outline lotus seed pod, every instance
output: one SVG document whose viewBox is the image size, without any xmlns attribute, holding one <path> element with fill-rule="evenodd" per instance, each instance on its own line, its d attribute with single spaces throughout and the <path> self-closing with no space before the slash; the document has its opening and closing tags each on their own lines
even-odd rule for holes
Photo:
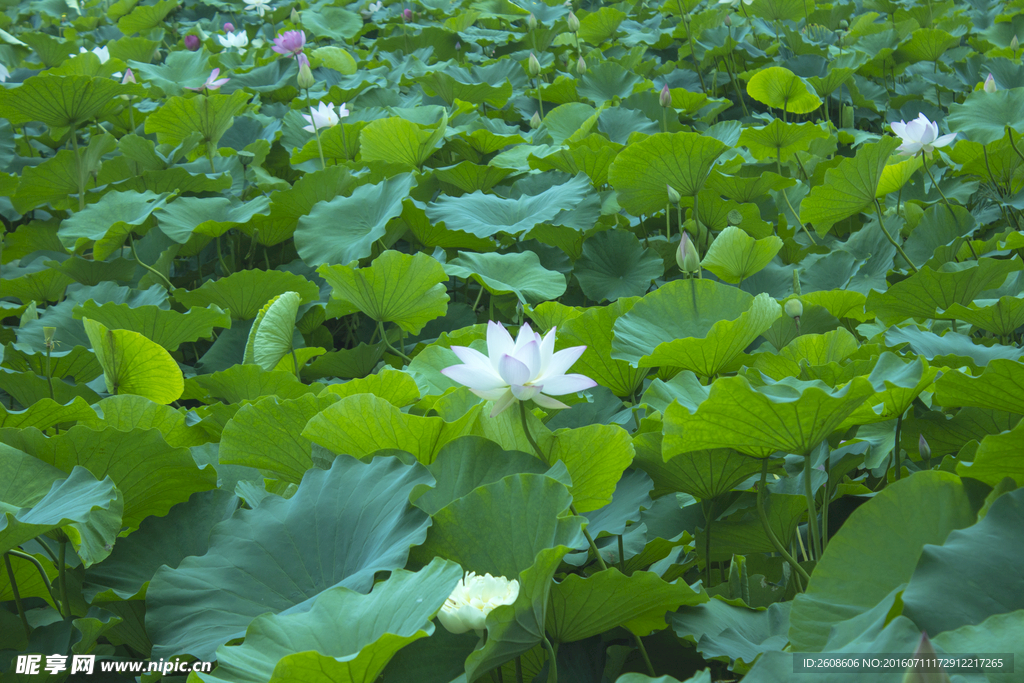
<svg viewBox="0 0 1024 683">
<path fill-rule="evenodd" d="M 785 313 L 792 318 L 798 318 L 802 316 L 803 310 L 803 306 L 799 299 L 791 299 L 784 305 Z"/>
<path fill-rule="evenodd" d="M 537 19 L 531 12 L 527 18 L 526 22 L 528 27 L 530 31 L 537 29 Z"/>
<path fill-rule="evenodd" d="M 734 226 L 741 224 L 743 220 L 743 215 L 739 211 L 734 209 L 729 211 L 727 215 L 727 221 L 729 225 Z"/>
<path fill-rule="evenodd" d="M 575 33 L 579 31 L 580 25 L 580 21 L 573 12 L 570 12 L 567 19 L 568 28 L 570 32 Z"/>
<path fill-rule="evenodd" d="M 540 74 L 541 68 L 539 61 L 535 55 L 535 54 L 531 52 L 528 62 L 528 67 L 530 75 L 535 78 Z"/>
<path fill-rule="evenodd" d="M 581 55 L 577 62 L 577 73 L 580 75 L 584 74 L 587 70 L 587 65 L 582 55 Z"/>
<path fill-rule="evenodd" d="M 672 98 L 670 90 L 667 83 L 660 92 L 659 98 L 659 102 L 661 106 L 666 108 L 670 107 L 672 102 Z"/>
<path fill-rule="evenodd" d="M 679 192 L 670 186 L 671 185 L 666 184 L 668 199 L 670 203 L 674 204 L 678 204 L 681 199 Z"/>
<path fill-rule="evenodd" d="M 931 449 L 925 437 L 922 433 L 919 437 L 918 445 L 919 447 L 919 452 L 922 459 L 927 459 L 931 457 Z"/>
<path fill-rule="evenodd" d="M 539 113 L 535 112 L 531 118 L 529 123 L 531 128 L 536 129 L 541 125 L 541 119 Z"/>
</svg>

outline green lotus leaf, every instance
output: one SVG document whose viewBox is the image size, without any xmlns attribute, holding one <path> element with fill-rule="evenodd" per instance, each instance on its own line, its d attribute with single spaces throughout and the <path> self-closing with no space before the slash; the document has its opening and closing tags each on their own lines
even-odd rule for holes
<svg viewBox="0 0 1024 683">
<path fill-rule="evenodd" d="M 784 21 L 788 20 L 793 21 L 804 18 L 808 10 L 808 6 L 801 0 L 753 0 L 749 8 L 750 14 L 773 22 Z"/>
<path fill-rule="evenodd" d="M 661 449 L 642 449 L 638 447 L 634 464 L 652 477 L 659 490 L 667 489 L 690 494 L 702 500 L 708 500 L 729 492 L 741 483 L 760 472 L 761 460 L 728 448 L 692 451 L 683 453 L 663 454 Z"/>
<path fill-rule="evenodd" d="M 402 214 L 402 200 L 408 196 L 413 181 L 412 174 L 401 174 L 376 185 L 370 184 L 362 185 L 355 189 L 350 196 L 339 196 L 326 202 L 318 203 L 307 216 L 300 218 L 294 233 L 295 246 L 302 260 L 313 267 L 322 264 L 347 264 L 370 256 L 373 243 L 384 236 L 388 222 Z"/>
<path fill-rule="evenodd" d="M 140 333 L 167 351 L 176 351 L 182 343 L 212 338 L 214 328 L 231 328 L 231 317 L 216 305 L 206 308 L 194 307 L 184 314 L 154 306 L 139 306 L 133 307 L 126 303 L 120 304 L 109 302 L 99 305 L 89 299 L 73 309 L 72 314 L 76 319 L 88 318 L 97 322 L 109 329 L 129 330 Z"/>
<path fill-rule="evenodd" d="M 580 20 L 579 38 L 583 41 L 594 46 L 598 46 L 615 35 L 619 26 L 628 15 L 615 7 L 600 7 L 596 12 L 589 13 Z"/>
<path fill-rule="evenodd" d="M 571 102 L 557 106 L 548 113 L 543 120 L 545 129 L 551 137 L 555 145 L 562 145 L 568 141 L 576 141 L 589 134 L 597 121 L 597 111 L 594 107 L 582 102 Z"/>
<path fill-rule="evenodd" d="M 105 425 L 100 431 L 80 424 L 49 438 L 35 429 L 0 429 L 0 442 L 7 444 L 69 474 L 77 465 L 85 468 L 96 478 L 109 477 L 123 496 L 123 515 L 120 523 L 130 531 L 136 529 L 147 516 L 163 516 L 172 506 L 185 500 L 193 493 L 216 488 L 216 473 L 209 467 L 200 470 L 187 449 L 170 447 L 158 429 L 135 429 L 124 431 Z"/>
<path fill-rule="evenodd" d="M 357 69 L 357 63 L 346 50 L 336 47 L 322 47 L 311 50 L 311 55 L 314 59 L 319 59 L 323 65 L 344 75 L 351 75 L 355 73 Z"/>
<path fill-rule="evenodd" d="M 890 193 L 898 191 L 906 185 L 917 170 L 923 166 L 923 160 L 919 155 L 906 160 L 888 164 L 883 168 L 875 194 L 876 198 L 880 198 Z"/>
<path fill-rule="evenodd" d="M 987 346 L 975 343 L 972 337 L 950 331 L 940 335 L 912 326 L 889 328 L 885 333 L 885 344 L 893 349 L 906 342 L 911 351 L 938 365 L 948 365 L 956 367 L 967 365 L 974 369 L 982 368 L 993 361 L 1002 359 L 1017 360 L 1024 357 L 1024 350 L 1013 347 L 996 344 Z"/>
<path fill-rule="evenodd" d="M 666 186 L 670 186 L 682 196 L 694 196 L 702 189 L 714 162 L 728 149 L 726 145 L 713 138 L 694 133 L 682 132 L 655 134 L 628 146 L 616 156 L 609 169 L 608 180 L 618 193 L 617 200 L 620 206 L 634 215 L 649 215 L 665 210 L 668 203 Z"/>
<path fill-rule="evenodd" d="M 812 123 L 785 123 L 775 118 L 770 124 L 757 128 L 747 128 L 741 133 L 738 144 L 746 146 L 757 160 L 772 159 L 785 163 L 799 151 L 806 151 L 811 143 L 817 139 L 826 139 L 830 135 L 821 127 Z"/>
<path fill-rule="evenodd" d="M 765 293 L 756 296 L 710 280 L 674 280 L 646 296 L 615 322 L 612 358 L 623 360 L 639 367 L 671 366 L 690 370 L 702 376 L 711 376 L 727 368 L 748 345 L 769 328 L 782 313 L 781 307 Z"/>
<path fill-rule="evenodd" d="M 960 44 L 960 37 L 952 35 L 940 29 L 934 28 L 921 28 L 910 34 L 909 39 L 902 43 L 893 58 L 902 62 L 907 61 L 914 63 L 922 61 L 936 62 L 948 50 Z"/>
<path fill-rule="evenodd" d="M 1013 653 L 1016 658 L 1021 656 L 1024 649 L 1020 646 L 1024 639 L 1024 610 L 1018 610 L 1003 614 L 996 614 L 975 625 L 968 625 L 938 634 L 932 641 L 937 650 L 953 653 L 995 651 Z M 1007 672 L 986 672 L 986 678 L 993 683 L 1012 683 L 1014 674 Z"/>
<path fill-rule="evenodd" d="M 586 376 L 611 390 L 617 397 L 630 397 L 641 385 L 649 370 L 645 368 L 634 368 L 627 361 L 614 359 L 611 355 L 613 340 L 612 331 L 616 321 L 633 307 L 640 297 L 620 298 L 608 305 L 589 308 L 580 315 L 558 325 L 556 349 L 583 345 L 587 347 L 583 354 L 573 366 L 573 371 Z"/>
<path fill-rule="evenodd" d="M 301 218 L 309 214 L 318 203 L 329 201 L 340 195 L 352 194 L 357 182 L 345 166 L 330 166 L 325 169 L 307 174 L 297 180 L 292 187 L 275 192 L 272 196 L 270 216 L 265 218 L 258 215 L 246 225 L 240 226 L 242 230 L 254 237 L 261 245 L 270 246 L 283 242 L 293 235 Z"/>
<path fill-rule="evenodd" d="M 798 114 L 807 114 L 821 106 L 821 100 L 807 88 L 806 83 L 791 71 L 783 67 L 772 66 L 758 71 L 747 83 L 747 94 L 754 99 L 770 107 Z"/>
<path fill-rule="evenodd" d="M 183 559 L 177 568 L 161 567 L 151 579 L 146 598 L 149 632 L 154 642 L 153 654 L 158 657 L 187 652 L 211 660 L 220 644 L 245 634 L 246 628 L 257 616 L 291 609 L 292 613 L 308 612 L 316 596 L 337 585 L 362 593 L 370 592 L 375 572 L 397 570 L 405 566 L 410 546 L 422 543 L 430 521 L 425 512 L 411 507 L 407 501 L 412 487 L 432 480 L 420 465 L 408 466 L 393 457 L 380 457 L 367 464 L 351 458 L 336 458 L 330 470 L 309 470 L 291 499 L 270 495 L 253 510 L 241 510 L 212 529 L 208 553 Z M 193 608 L 196 591 L 207 593 L 210 609 L 198 611 Z"/>
<path fill-rule="evenodd" d="M 651 478 L 644 472 L 638 469 L 626 469 L 616 484 L 610 502 L 581 516 L 587 517 L 589 531 L 594 538 L 624 535 L 627 531 L 627 527 L 641 521 L 644 517 L 644 512 L 655 507 L 650 495 L 653 485 Z"/>
<path fill-rule="evenodd" d="M 598 107 L 602 107 L 609 103 L 628 97 L 637 91 L 638 86 L 642 89 L 643 77 L 613 61 L 602 61 L 590 67 L 580 78 L 577 93 L 595 103 Z"/>
<path fill-rule="evenodd" d="M 912 577 L 927 544 L 942 545 L 951 531 L 973 525 L 977 517 L 960 478 L 946 472 L 926 471 L 889 485 L 851 515 L 837 534 L 831 538 L 822 558 L 818 561 L 805 592 L 796 596 L 791 609 L 789 639 L 794 651 L 821 652 L 828 641 L 830 628 L 837 623 L 866 613 Z"/>
<path fill-rule="evenodd" d="M 130 192 L 111 192 L 105 195 L 96 203 L 62 221 L 58 235 L 67 249 L 79 251 L 92 241 L 95 260 L 104 260 L 123 247 L 125 239 L 134 227 L 144 224 L 154 211 L 162 208 L 169 197 L 168 193 L 158 194 L 147 191 L 142 193 Z"/>
<path fill-rule="evenodd" d="M 324 386 L 319 384 L 306 385 L 298 380 L 295 373 L 281 370 L 267 371 L 257 365 L 248 363 L 238 363 L 225 370 L 205 375 L 197 375 L 186 380 L 184 398 L 200 400 L 207 403 L 222 400 L 226 403 L 237 403 L 243 401 L 256 401 L 267 396 L 276 396 L 282 399 L 295 398 L 307 393 L 318 393 Z"/>
<path fill-rule="evenodd" d="M 782 649 L 788 641 L 789 611 L 791 603 L 780 602 L 770 605 L 767 610 L 755 610 L 732 604 L 718 597 L 698 606 L 687 606 L 670 616 L 671 626 L 679 638 L 695 639 L 699 651 L 707 658 L 726 658 L 733 667 L 738 660 L 750 665 L 761 654 Z"/>
<path fill-rule="evenodd" d="M 398 165 L 408 168 L 419 168 L 436 150 L 442 144 L 448 121 L 446 110 L 433 131 L 426 130 L 413 122 L 399 117 L 392 117 L 374 120 L 360 131 L 360 144 L 361 156 L 364 161 L 379 161 Z"/>
<path fill-rule="evenodd" d="M 232 127 L 235 117 L 247 106 L 250 95 L 242 89 L 228 95 L 211 94 L 192 97 L 171 97 L 146 118 L 145 129 L 146 134 L 156 134 L 158 143 L 176 146 L 195 133 L 200 134 L 202 143 L 199 148 L 202 153 L 209 153 L 206 146 L 211 146 L 215 149 L 222 136 Z"/>
<path fill-rule="evenodd" d="M 251 362 L 268 371 L 273 370 L 286 354 L 292 351 L 292 341 L 295 331 L 296 315 L 301 302 L 301 297 L 298 293 L 289 291 L 275 297 L 262 308 L 250 329 L 243 362 Z"/>
<path fill-rule="evenodd" d="M 819 235 L 823 235 L 836 223 L 871 207 L 875 200 L 887 160 L 900 143 L 898 138 L 885 136 L 879 142 L 862 145 L 854 157 L 844 159 L 836 166 L 826 171 L 823 184 L 813 187 L 801 204 L 800 221 L 812 224 Z"/>
<path fill-rule="evenodd" d="M 1024 429 L 1019 422 L 1013 429 L 997 433 L 990 433 L 984 436 L 974 454 L 973 462 L 965 462 L 961 461 L 957 463 L 957 473 L 961 476 L 976 479 L 992 486 L 998 485 L 1004 478 L 1009 477 L 1019 486 L 1024 486 L 1024 467 L 1020 455 L 1020 440 L 1024 434 Z"/>
<path fill-rule="evenodd" d="M 0 118 L 6 118 L 13 124 L 18 125 L 33 121 L 39 121 L 54 129 L 65 128 L 76 128 L 87 121 L 104 116 L 122 104 L 119 95 L 145 96 L 145 88 L 136 84 L 121 85 L 117 80 L 80 75 L 57 76 L 40 75 L 27 78 L 18 88 L 10 88 L 0 91 Z"/>
<path fill-rule="evenodd" d="M 0 552 L 11 550 L 36 537 L 57 529 L 63 529 L 85 566 L 91 566 L 107 558 L 121 528 L 122 496 L 109 476 L 98 481 L 86 468 L 75 465 L 68 476 L 61 471 L 14 449 L 5 449 L 0 452 L 0 468 L 7 473 L 3 480 L 4 490 L 0 490 Z"/>
<path fill-rule="evenodd" d="M 252 320 L 270 299 L 289 291 L 299 292 L 303 304 L 318 301 L 320 297 L 318 287 L 300 275 L 278 270 L 242 270 L 221 278 L 207 281 L 200 287 L 193 290 L 177 289 L 172 293 L 176 301 L 186 307 L 205 307 L 214 305 L 229 312 L 234 320 Z"/>
<path fill-rule="evenodd" d="M 758 272 L 768 265 L 783 247 L 783 240 L 774 235 L 756 240 L 741 229 L 735 226 L 728 226 L 716 237 L 702 260 L 701 265 L 725 282 L 736 284 Z"/>
<path fill-rule="evenodd" d="M 478 191 L 486 193 L 510 174 L 511 170 L 477 164 L 469 161 L 463 161 L 451 166 L 437 168 L 433 170 L 436 177 L 442 181 L 454 185 L 466 193 L 473 193 Z"/>
<path fill-rule="evenodd" d="M 623 297 L 641 296 L 646 293 L 654 280 L 664 275 L 664 263 L 661 257 L 652 250 L 643 248 L 637 238 L 629 232 L 613 230 L 596 233 L 584 242 L 580 259 L 576 261 L 573 272 L 588 299 L 599 302 L 607 300 L 613 301 Z"/>
<path fill-rule="evenodd" d="M 940 405 L 948 407 L 973 406 L 995 410 L 1024 414 L 1024 362 L 1009 360 L 993 360 L 979 377 L 972 377 L 961 372 L 948 372 L 936 381 L 935 399 Z"/>
<path fill-rule="evenodd" d="M 774 552 L 774 545 L 765 533 L 763 525 L 753 507 L 753 494 L 748 494 L 747 500 L 748 506 L 742 514 L 732 515 L 728 519 L 715 521 L 713 525 L 710 557 L 711 563 L 732 562 L 733 555 L 745 555 Z M 793 542 L 797 530 L 807 511 L 806 499 L 803 495 L 783 494 L 772 494 L 767 500 L 766 511 L 770 527 L 777 538 L 787 547 Z M 702 529 L 695 534 L 694 545 L 701 550 L 700 555 L 703 560 L 706 541 L 706 530 Z"/>
<path fill-rule="evenodd" d="M 540 170 L 556 169 L 569 174 L 585 173 L 595 187 L 607 183 L 609 166 L 623 146 L 611 141 L 599 134 L 590 134 L 578 141 L 571 142 L 568 149 L 561 148 L 542 156 L 530 156 L 530 167 Z"/>
<path fill-rule="evenodd" d="M 319 38 L 329 38 L 335 41 L 342 42 L 353 39 L 363 29 L 363 23 L 358 13 L 339 7 L 327 6 L 316 11 L 310 10 L 303 10 L 299 15 L 303 25 Z"/>
<path fill-rule="evenodd" d="M 975 299 L 967 305 L 955 303 L 948 307 L 940 317 L 944 319 L 951 319 L 966 322 L 980 329 L 990 331 L 1001 337 L 1013 334 L 1016 329 L 1024 325 L 1024 297 L 1016 296 L 1003 296 L 996 300 Z"/>
<path fill-rule="evenodd" d="M 717 448 L 731 448 L 756 457 L 766 457 L 777 451 L 805 455 L 838 428 L 841 423 L 875 391 L 868 379 L 857 377 L 840 389 L 834 389 L 819 381 L 804 382 L 793 377 L 755 388 L 744 376 L 718 378 L 712 386 L 708 398 L 693 411 L 677 403 L 670 404 L 665 413 L 665 439 L 663 447 L 665 454 Z"/>
<path fill-rule="evenodd" d="M 56 208 L 77 208 L 77 201 L 71 198 L 79 193 L 80 171 L 86 176 L 96 174 L 97 183 L 104 183 L 121 178 L 109 165 L 105 173 L 103 157 L 116 149 L 117 143 L 111 134 L 92 136 L 79 158 L 72 150 L 62 150 L 39 165 L 26 167 L 23 171 L 12 200 L 16 208 L 23 213 L 47 203 Z"/>
<path fill-rule="evenodd" d="M 458 256 L 445 264 L 444 271 L 449 276 L 467 279 L 471 277 L 479 283 L 492 294 L 514 293 L 524 305 L 557 298 L 566 291 L 566 281 L 562 274 L 543 267 L 536 253 L 529 251 L 505 254 L 460 252 Z"/>
<path fill-rule="evenodd" d="M 178 0 L 162 0 L 152 5 L 137 5 L 127 14 L 119 18 L 117 22 L 118 29 L 126 36 L 130 36 L 136 33 L 142 33 L 159 25 L 165 18 L 169 14 L 178 7 Z"/>
<path fill-rule="evenodd" d="M 448 106 L 452 106 L 455 100 L 477 104 L 485 103 L 497 109 L 504 107 L 513 94 L 512 85 L 507 79 L 497 85 L 493 85 L 485 81 L 477 81 L 468 73 L 451 70 L 445 71 L 435 70 L 417 79 L 427 94 L 441 98 Z"/>
<path fill-rule="evenodd" d="M 667 627 L 665 616 L 684 605 L 690 606 L 708 601 L 703 590 L 695 591 L 680 580 L 670 584 L 651 572 L 636 572 L 627 577 L 614 568 L 586 577 L 571 574 L 551 587 L 551 605 L 547 614 L 547 631 L 559 642 L 571 642 L 597 635 L 621 625 L 637 635 L 644 636 Z"/>
<path fill-rule="evenodd" d="M 334 288 L 332 296 L 350 304 L 378 322 L 393 322 L 410 334 L 418 334 L 426 323 L 446 313 L 448 299 L 445 283 L 449 278 L 440 263 L 425 254 L 408 255 L 389 250 L 379 255 L 370 266 L 363 268 L 338 265 L 321 265 L 316 270 Z"/>
<path fill-rule="evenodd" d="M 20 411 L 8 410 L 5 406 L 0 406 L 0 428 L 23 428 L 34 427 L 41 430 L 45 430 L 57 424 L 81 421 L 87 423 L 96 420 L 96 413 L 85 400 L 77 396 L 64 405 L 48 398 L 44 398 L 30 404 L 28 408 Z"/>
<path fill-rule="evenodd" d="M 269 211 L 269 198 L 259 197 L 245 203 L 223 197 L 182 197 L 165 206 L 158 216 L 158 221 L 161 231 L 177 243 L 184 244 L 194 235 L 218 237 L 231 228 L 249 222 L 255 215 L 267 215 Z"/>
<path fill-rule="evenodd" d="M 593 425 L 575 429 L 561 429 L 537 439 L 550 465 L 560 460 L 565 464 L 572 482 L 570 489 L 577 512 L 584 513 L 601 508 L 610 502 L 617 483 L 625 470 L 632 462 L 634 452 L 628 433 L 617 425 Z"/>
<path fill-rule="evenodd" d="M 970 94 L 962 104 L 953 102 L 950 106 L 946 121 L 951 131 L 955 131 L 972 141 L 986 145 L 1003 139 L 1008 128 L 1019 135 L 1024 135 L 1024 120 L 1019 113 L 1024 110 L 1024 89 L 1012 88 L 990 93 L 983 90 Z"/>
<path fill-rule="evenodd" d="M 922 356 L 907 362 L 891 352 L 885 351 L 879 358 L 868 379 L 876 388 L 876 392 L 848 417 L 840 427 L 840 430 L 862 424 L 886 421 L 903 415 L 917 396 L 933 383 L 939 370 L 930 366 Z"/>
<path fill-rule="evenodd" d="M 143 396 L 157 403 L 168 404 L 180 398 L 184 389 L 182 373 L 177 364 L 166 350 L 139 333 L 121 329 L 112 330 L 93 320 L 83 317 L 83 324 L 99 363 L 103 367 L 106 386 L 109 393 L 128 393 Z"/>
<path fill-rule="evenodd" d="M 416 402 L 420 397 L 420 391 L 414 379 L 411 375 L 386 366 L 377 373 L 341 384 L 333 384 L 325 390 L 324 395 L 329 394 L 342 398 L 362 393 L 372 394 L 388 401 L 397 407 L 401 408 Z"/>
<path fill-rule="evenodd" d="M 207 443 L 211 438 L 200 426 L 187 424 L 185 414 L 169 406 L 155 403 L 141 396 L 129 394 L 122 394 L 115 396 L 108 396 L 95 404 L 95 412 L 102 414 L 102 420 L 95 420 L 90 426 L 97 428 L 102 424 L 123 431 L 129 431 L 135 429 L 156 429 L 160 431 L 168 445 L 174 448 L 189 448 Z M 87 420 L 79 423 L 88 424 Z"/>
</svg>

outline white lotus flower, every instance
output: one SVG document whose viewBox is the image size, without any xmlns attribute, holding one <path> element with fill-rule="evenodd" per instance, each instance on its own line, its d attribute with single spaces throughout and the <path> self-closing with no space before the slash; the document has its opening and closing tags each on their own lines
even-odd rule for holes
<svg viewBox="0 0 1024 683">
<path fill-rule="evenodd" d="M 9 77 L 10 73 L 6 67 L 2 64 L 0 64 L 0 83 L 6 82 L 7 78 Z"/>
<path fill-rule="evenodd" d="M 246 32 L 241 30 L 236 33 L 228 33 L 225 35 L 218 35 L 217 38 L 221 45 L 227 48 L 238 48 L 240 53 L 245 53 L 245 48 L 248 44 L 248 38 Z"/>
<path fill-rule="evenodd" d="M 316 109 L 310 109 L 310 115 L 302 114 L 303 118 L 312 125 L 304 126 L 303 130 L 311 133 L 331 127 L 339 123 L 340 119 L 347 117 L 350 113 L 344 103 L 339 106 L 339 112 L 335 113 L 333 106 L 323 102 L 319 102 Z"/>
<path fill-rule="evenodd" d="M 718 4 L 727 4 L 733 7 L 738 7 L 740 0 L 719 0 Z M 753 2 L 753 0 L 742 0 L 744 4 L 750 6 Z"/>
<path fill-rule="evenodd" d="M 255 10 L 260 17 L 263 17 L 265 13 L 270 6 L 269 0 L 247 0 L 247 4 L 245 6 L 245 11 L 251 11 Z"/>
<path fill-rule="evenodd" d="M 105 63 L 110 59 L 108 47 L 104 46 L 102 47 L 97 47 L 91 50 L 100 60 L 101 64 Z M 88 51 L 83 47 L 80 48 L 80 53 L 85 53 Z"/>
<path fill-rule="evenodd" d="M 946 146 L 956 138 L 956 133 L 938 136 L 939 129 L 937 124 L 929 120 L 922 112 L 918 118 L 908 123 L 903 121 L 890 124 L 891 129 L 902 139 L 902 144 L 898 149 L 901 155 L 913 156 L 922 151 L 929 155 L 936 148 Z"/>
<path fill-rule="evenodd" d="M 463 361 L 462 365 L 449 366 L 441 370 L 442 374 L 468 387 L 475 395 L 495 403 L 490 417 L 497 416 L 516 401 L 533 400 L 544 408 L 563 409 L 569 407 L 550 396 L 574 393 L 596 386 L 596 382 L 581 374 L 564 374 L 586 350 L 585 345 L 554 351 L 556 328 L 552 328 L 543 338 L 532 330 L 528 323 L 523 323 L 515 342 L 501 324 L 490 320 L 487 332 L 488 356 L 468 347 L 452 346 L 451 350 Z"/>
<path fill-rule="evenodd" d="M 380 0 L 377 2 L 371 3 L 368 8 L 369 13 L 374 13 L 381 10 L 383 8 L 383 4 L 382 0 Z"/>
<path fill-rule="evenodd" d="M 514 603 L 519 593 L 520 588 L 518 580 L 509 580 L 502 576 L 494 577 L 489 574 L 478 576 L 470 571 L 460 581 L 437 615 L 442 625 L 452 634 L 460 634 L 471 630 L 482 631 L 485 627 L 486 617 L 494 608 Z"/>
</svg>

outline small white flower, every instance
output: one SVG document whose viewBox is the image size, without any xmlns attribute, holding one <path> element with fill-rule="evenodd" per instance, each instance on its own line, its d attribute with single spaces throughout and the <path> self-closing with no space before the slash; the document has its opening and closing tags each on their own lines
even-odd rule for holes
<svg viewBox="0 0 1024 683">
<path fill-rule="evenodd" d="M 256 11 L 260 17 L 263 17 L 265 13 L 270 6 L 269 0 L 247 0 L 247 4 L 245 6 L 245 11 Z"/>
<path fill-rule="evenodd" d="M 248 44 L 248 38 L 246 32 L 241 30 L 236 33 L 228 33 L 225 35 L 218 35 L 217 38 L 221 45 L 227 48 L 237 48 L 241 54 L 245 52 L 245 48 Z"/>
<path fill-rule="evenodd" d="M 940 136 L 937 124 L 929 120 L 922 112 L 918 118 L 908 123 L 903 121 L 890 124 L 891 128 L 901 139 L 903 144 L 897 149 L 901 155 L 913 156 L 922 151 L 929 155 L 936 148 L 946 146 L 956 138 L 956 133 Z"/>
<path fill-rule="evenodd" d="M 494 577 L 489 574 L 478 576 L 470 571 L 460 581 L 437 615 L 442 625 L 452 634 L 460 634 L 471 630 L 482 631 L 485 627 L 486 616 L 496 607 L 513 604 L 518 597 L 520 586 L 517 580 L 509 580 L 502 576 Z"/>
<path fill-rule="evenodd" d="M 543 338 L 532 330 L 528 323 L 523 323 L 515 342 L 500 323 L 489 321 L 487 333 L 488 356 L 468 347 L 452 346 L 451 350 L 463 361 L 462 365 L 449 366 L 441 370 L 442 374 L 466 386 L 476 395 L 486 400 L 495 401 L 490 417 L 495 417 L 515 402 L 532 399 L 543 408 L 562 409 L 569 407 L 550 396 L 574 393 L 596 386 L 596 382 L 582 374 L 564 374 L 586 350 L 585 345 L 554 351 L 556 328 L 552 328 Z"/>
<path fill-rule="evenodd" d="M 109 52 L 108 47 L 104 46 L 102 47 L 97 47 L 91 50 L 100 60 L 101 64 L 106 63 L 109 59 Z M 80 53 L 84 53 L 88 51 L 83 47 L 80 48 Z"/>
<path fill-rule="evenodd" d="M 6 67 L 2 64 L 0 64 L 0 83 L 6 82 L 7 78 L 9 77 L 10 73 Z"/>
<path fill-rule="evenodd" d="M 719 0 L 717 4 L 727 4 L 733 7 L 738 7 L 740 0 Z M 753 0 L 742 0 L 744 4 L 750 6 L 753 2 Z"/>
<path fill-rule="evenodd" d="M 339 123 L 340 120 L 350 115 L 350 113 L 344 103 L 340 105 L 338 113 L 335 112 L 333 106 L 323 102 L 319 102 L 318 107 L 314 109 L 310 108 L 310 115 L 304 114 L 301 116 L 310 124 L 302 129 L 311 133 L 331 127 Z"/>
<path fill-rule="evenodd" d="M 383 4 L 382 0 L 378 0 L 378 2 L 371 3 L 368 8 L 369 13 L 374 13 L 381 10 L 383 8 Z"/>
</svg>

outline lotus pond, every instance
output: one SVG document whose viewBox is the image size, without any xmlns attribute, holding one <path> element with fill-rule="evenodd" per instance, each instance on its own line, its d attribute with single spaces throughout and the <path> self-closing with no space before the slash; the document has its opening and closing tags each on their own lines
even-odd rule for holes
<svg viewBox="0 0 1024 683">
<path fill-rule="evenodd" d="M 516 683 L 1021 681 L 1024 652 L 1024 234 L 1024 0 L 661 0 L 612 3 L 547 0 L 0 0 L 0 555 L 0 681 L 109 680 L 111 662 L 209 662 L 205 670 L 164 675 L 188 683 Z M 928 674 L 906 657 L 998 656 L 1003 664 Z M 891 660 L 876 670 L 797 672 L 805 658 Z M 96 671 L 70 671 L 84 656 Z"/>
</svg>

